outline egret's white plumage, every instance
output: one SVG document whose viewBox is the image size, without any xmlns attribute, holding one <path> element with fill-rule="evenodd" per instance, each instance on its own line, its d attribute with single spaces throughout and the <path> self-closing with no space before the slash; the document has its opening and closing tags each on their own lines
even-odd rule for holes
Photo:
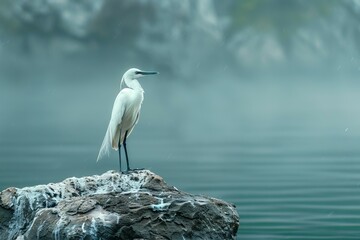
<svg viewBox="0 0 360 240">
<path fill-rule="evenodd" d="M 113 107 L 110 121 L 103 141 L 99 152 L 97 160 L 98 160 L 104 156 L 109 154 L 111 147 L 115 150 L 119 150 L 119 146 L 124 143 L 125 138 L 125 134 L 128 138 L 134 127 L 138 121 L 140 113 L 141 105 L 143 101 L 143 95 L 144 91 L 137 79 L 138 78 L 143 76 L 152 74 L 156 74 L 156 72 L 146 72 L 135 68 L 131 68 L 124 74 L 120 84 L 120 91 L 117 96 L 114 103 Z"/>
</svg>

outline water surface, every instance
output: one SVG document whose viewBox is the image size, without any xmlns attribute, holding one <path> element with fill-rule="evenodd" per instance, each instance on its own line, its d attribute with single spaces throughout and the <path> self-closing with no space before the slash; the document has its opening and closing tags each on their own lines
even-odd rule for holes
<svg viewBox="0 0 360 240">
<path fill-rule="evenodd" d="M 196 99 L 195 95 L 189 95 L 184 105 L 166 104 L 159 100 L 165 96 L 151 97 L 157 89 L 148 84 L 146 92 L 143 115 L 128 144 L 132 167 L 144 167 L 164 177 L 167 182 L 185 191 L 219 198 L 235 204 L 240 217 L 239 239 L 359 239 L 360 233 L 360 149 L 360 136 L 356 127 L 356 114 L 351 114 L 355 106 L 344 104 L 356 94 L 345 87 L 336 98 L 345 100 L 330 108 L 326 108 L 328 102 L 335 97 L 331 94 L 335 91 L 332 87 L 319 93 L 323 103 L 305 104 L 310 99 L 316 99 L 315 95 L 306 96 L 291 87 L 293 98 L 288 98 L 292 106 L 282 103 L 289 95 L 275 95 L 284 88 L 252 88 L 247 85 L 242 85 L 243 93 L 238 96 L 235 90 L 231 90 L 220 102 L 211 102 L 212 91 L 206 88 L 202 94 L 202 112 L 197 113 L 194 106 L 188 104 Z M 66 84 L 44 83 L 35 86 L 27 85 L 19 87 L 13 84 L 2 88 L 0 154 L 0 189 L 12 186 L 19 187 L 60 181 L 68 177 L 100 174 L 108 170 L 118 168 L 116 152 L 97 163 L 96 158 L 106 127 L 115 89 L 90 82 L 87 87 L 70 83 Z M 238 114 L 230 111 L 223 127 L 221 118 L 228 109 L 215 109 L 233 100 L 240 101 L 233 109 L 239 107 Z M 249 89 L 260 91 L 263 98 L 256 101 Z M 178 93 L 181 100 L 184 93 Z M 261 111 L 261 105 L 272 109 L 265 108 Z M 186 115 L 177 113 L 191 112 Z M 211 114 L 220 116 L 215 118 Z"/>
</svg>

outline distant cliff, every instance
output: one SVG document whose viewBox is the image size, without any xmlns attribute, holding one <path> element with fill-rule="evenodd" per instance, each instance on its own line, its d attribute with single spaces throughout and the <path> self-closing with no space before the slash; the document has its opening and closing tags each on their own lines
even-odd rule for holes
<svg viewBox="0 0 360 240">
<path fill-rule="evenodd" d="M 126 174 L 120 174 L 114 171 L 107 172 L 102 175 L 98 175 L 79 178 L 68 178 L 62 182 L 23 188 L 8 188 L 0 193 L 0 239 L 123 239 L 235 239 L 237 230 L 239 226 L 239 217 L 233 205 L 214 198 L 189 194 L 167 185 L 161 177 L 147 170 L 143 170 Z"/>
</svg>

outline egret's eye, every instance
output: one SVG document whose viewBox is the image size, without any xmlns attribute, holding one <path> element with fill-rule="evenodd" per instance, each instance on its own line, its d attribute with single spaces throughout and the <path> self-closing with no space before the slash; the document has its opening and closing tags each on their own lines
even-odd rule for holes
<svg viewBox="0 0 360 240">
<path fill-rule="evenodd" d="M 135 74 L 140 74 L 140 72 L 139 71 L 135 71 Z"/>
</svg>

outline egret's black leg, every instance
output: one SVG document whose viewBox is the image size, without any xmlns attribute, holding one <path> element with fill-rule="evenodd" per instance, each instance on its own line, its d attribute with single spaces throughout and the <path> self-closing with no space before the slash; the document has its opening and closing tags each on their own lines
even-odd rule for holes
<svg viewBox="0 0 360 240">
<path fill-rule="evenodd" d="M 124 139 L 123 143 L 125 151 L 126 160 L 127 164 L 127 171 L 130 171 L 131 170 L 129 164 L 128 154 L 127 151 L 126 142 L 128 131 L 127 132 L 126 130 Z"/>
<path fill-rule="evenodd" d="M 122 172 L 121 163 L 121 148 L 120 137 L 118 143 L 118 148 L 119 160 L 120 174 Z"/>
</svg>

